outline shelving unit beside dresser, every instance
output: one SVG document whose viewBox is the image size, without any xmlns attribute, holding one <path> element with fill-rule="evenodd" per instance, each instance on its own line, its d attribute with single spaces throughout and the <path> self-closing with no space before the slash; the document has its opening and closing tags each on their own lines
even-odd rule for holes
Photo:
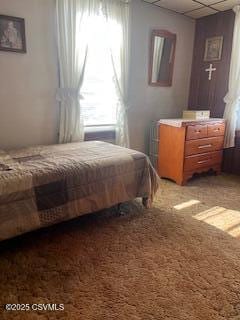
<svg viewBox="0 0 240 320">
<path fill-rule="evenodd" d="M 223 119 L 211 118 L 210 119 L 198 121 L 199 120 L 171 119 L 165 119 L 158 122 L 159 129 L 158 168 L 158 173 L 160 177 L 171 179 L 180 185 L 186 184 L 187 180 L 192 177 L 194 173 L 208 172 L 211 169 L 218 174 L 221 172 L 221 168 L 223 148 L 225 129 L 225 122 Z"/>
</svg>

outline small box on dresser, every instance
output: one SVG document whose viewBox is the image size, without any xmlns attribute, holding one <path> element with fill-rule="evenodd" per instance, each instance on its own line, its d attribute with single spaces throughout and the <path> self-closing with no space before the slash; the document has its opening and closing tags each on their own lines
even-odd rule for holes
<svg viewBox="0 0 240 320">
<path fill-rule="evenodd" d="M 210 118 L 210 111 L 208 110 L 184 110 L 183 113 L 182 118 L 184 119 L 201 120 L 205 120 Z"/>
<path fill-rule="evenodd" d="M 211 169 L 218 174 L 221 172 L 221 168 L 223 147 L 225 130 L 225 120 L 212 118 L 205 120 L 167 119 L 160 120 L 158 123 L 159 127 L 159 145 L 158 168 L 158 173 L 160 177 L 171 179 L 180 185 L 186 184 L 187 180 L 192 177 L 194 173 L 199 173 L 208 171 Z"/>
</svg>

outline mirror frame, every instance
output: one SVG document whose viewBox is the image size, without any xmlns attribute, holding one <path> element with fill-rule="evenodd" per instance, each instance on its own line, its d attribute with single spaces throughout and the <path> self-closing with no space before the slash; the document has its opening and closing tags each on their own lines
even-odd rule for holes
<svg viewBox="0 0 240 320">
<path fill-rule="evenodd" d="M 156 87 L 159 86 L 164 87 L 168 87 L 172 86 L 172 82 L 174 66 L 175 57 L 176 45 L 176 34 L 170 32 L 166 30 L 160 30 L 154 29 L 156 30 L 152 30 L 151 36 L 150 51 L 149 71 L 149 85 L 152 86 Z M 172 60 L 170 64 L 170 69 L 169 80 L 165 81 L 152 82 L 152 74 L 153 60 L 154 42 L 155 36 L 159 36 L 161 37 L 168 38 L 172 39 L 173 43 Z"/>
</svg>

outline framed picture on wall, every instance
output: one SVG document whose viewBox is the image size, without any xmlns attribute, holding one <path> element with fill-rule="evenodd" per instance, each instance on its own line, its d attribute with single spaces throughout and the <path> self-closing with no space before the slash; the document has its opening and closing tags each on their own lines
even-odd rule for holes
<svg viewBox="0 0 240 320">
<path fill-rule="evenodd" d="M 25 27 L 25 22 L 23 18 L 13 17 L 4 15 L 0 15 L 0 50 L 3 51 L 7 51 L 21 53 L 26 53 L 26 48 Z"/>
<path fill-rule="evenodd" d="M 216 61 L 221 60 L 223 43 L 223 36 L 218 36 L 216 37 L 207 38 L 206 40 L 205 47 L 204 61 Z"/>
</svg>

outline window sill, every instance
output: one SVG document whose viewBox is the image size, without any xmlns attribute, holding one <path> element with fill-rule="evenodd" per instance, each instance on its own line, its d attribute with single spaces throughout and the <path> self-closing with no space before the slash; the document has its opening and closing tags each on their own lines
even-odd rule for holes
<svg viewBox="0 0 240 320">
<path fill-rule="evenodd" d="M 102 125 L 98 126 L 85 126 L 84 131 L 86 132 L 84 133 L 95 132 L 102 132 L 115 131 L 115 126 L 113 125 Z"/>
</svg>

